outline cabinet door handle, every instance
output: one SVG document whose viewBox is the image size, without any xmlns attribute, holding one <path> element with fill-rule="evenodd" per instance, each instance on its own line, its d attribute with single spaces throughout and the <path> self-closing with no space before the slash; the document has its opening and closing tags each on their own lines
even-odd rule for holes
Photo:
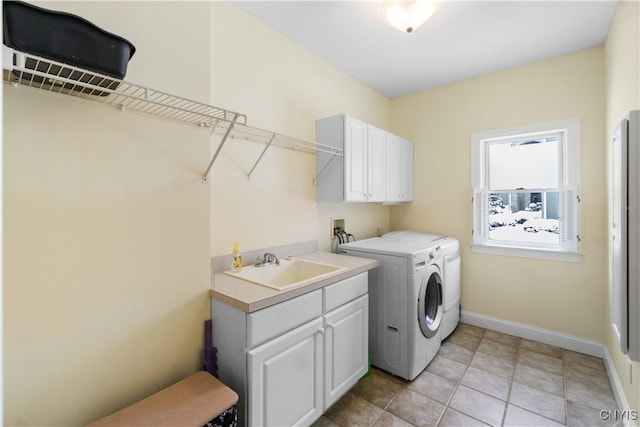
<svg viewBox="0 0 640 427">
<path fill-rule="evenodd" d="M 324 335 L 325 331 L 326 330 L 322 327 L 319 327 L 317 331 L 317 333 L 320 333 L 318 334 Z"/>
<path fill-rule="evenodd" d="M 329 323 L 326 325 L 327 329 L 333 328 L 336 326 L 332 323 Z"/>
</svg>

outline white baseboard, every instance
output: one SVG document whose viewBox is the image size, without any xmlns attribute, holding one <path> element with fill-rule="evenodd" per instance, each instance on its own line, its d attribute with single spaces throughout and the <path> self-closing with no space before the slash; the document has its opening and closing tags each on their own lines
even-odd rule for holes
<svg viewBox="0 0 640 427">
<path fill-rule="evenodd" d="M 610 353 L 606 345 L 603 344 L 605 355 L 604 360 L 608 374 L 616 400 L 620 409 L 629 411 L 636 408 L 631 408 L 626 397 L 622 384 L 618 375 Z M 624 419 L 623 423 L 625 427 L 634 427 L 635 425 L 630 419 Z"/>
<path fill-rule="evenodd" d="M 578 352 L 601 358 L 605 358 L 604 346 L 602 343 L 573 336 L 525 324 L 505 320 L 485 315 L 470 312 L 462 310 L 461 320 L 465 323 L 520 337 Z"/>
<path fill-rule="evenodd" d="M 468 324 L 527 339 L 586 354 L 604 359 L 605 365 L 619 409 L 624 410 L 631 410 L 612 359 L 607 347 L 603 343 L 520 323 L 462 310 L 461 315 L 461 321 Z M 625 420 L 625 426 L 633 426 L 631 421 Z"/>
</svg>

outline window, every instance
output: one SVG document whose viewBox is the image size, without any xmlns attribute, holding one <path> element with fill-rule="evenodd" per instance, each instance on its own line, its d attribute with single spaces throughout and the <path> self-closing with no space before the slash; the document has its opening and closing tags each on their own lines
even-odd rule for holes
<svg viewBox="0 0 640 427">
<path fill-rule="evenodd" d="M 579 261 L 579 165 L 579 120 L 569 120 L 517 128 L 477 133 L 472 136 L 473 236 L 473 250 L 479 252 L 547 259 Z"/>
</svg>

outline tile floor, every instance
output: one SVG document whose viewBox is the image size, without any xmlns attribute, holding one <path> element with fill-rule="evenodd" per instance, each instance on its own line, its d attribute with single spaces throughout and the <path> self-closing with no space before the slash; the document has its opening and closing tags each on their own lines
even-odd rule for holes
<svg viewBox="0 0 640 427">
<path fill-rule="evenodd" d="M 426 369 L 411 383 L 375 368 L 316 422 L 314 427 L 331 426 L 498 426 L 610 426 L 616 423 L 601 420 L 599 414 L 601 409 L 617 409 L 616 403 L 602 359 L 461 323 L 451 336 L 444 341 L 438 354 Z"/>
</svg>

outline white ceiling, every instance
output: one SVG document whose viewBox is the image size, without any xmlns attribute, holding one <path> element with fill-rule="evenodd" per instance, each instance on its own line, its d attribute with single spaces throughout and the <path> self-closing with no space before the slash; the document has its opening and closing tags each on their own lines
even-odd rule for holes
<svg viewBox="0 0 640 427">
<path fill-rule="evenodd" d="M 615 1 L 557 1 L 443 1 L 435 15 L 411 34 L 401 32 L 383 23 L 378 15 L 379 1 L 236 1 L 239 7 L 380 93 L 391 98 L 600 45 L 604 43 L 616 5 Z"/>
</svg>

